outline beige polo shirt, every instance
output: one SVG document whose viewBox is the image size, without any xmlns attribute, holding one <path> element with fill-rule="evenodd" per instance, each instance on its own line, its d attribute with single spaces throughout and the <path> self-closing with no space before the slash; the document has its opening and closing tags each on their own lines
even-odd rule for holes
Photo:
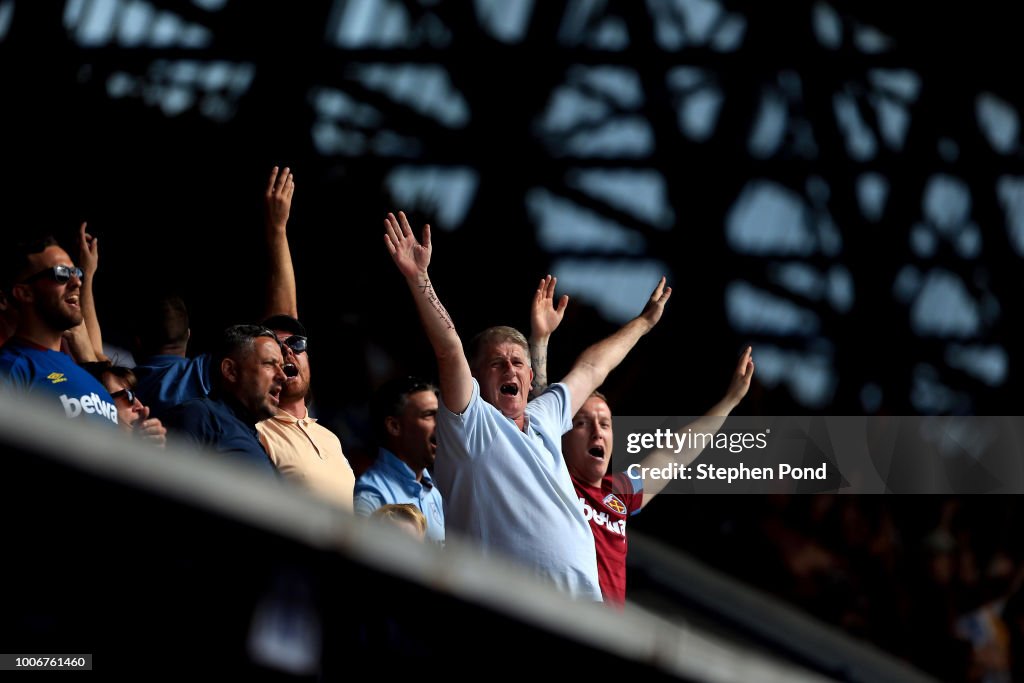
<svg viewBox="0 0 1024 683">
<path fill-rule="evenodd" d="M 308 416 L 298 419 L 285 412 L 256 424 L 260 440 L 267 451 L 271 460 L 283 476 L 350 512 L 353 508 L 354 473 L 342 450 L 340 442 L 336 435 Z"/>
</svg>

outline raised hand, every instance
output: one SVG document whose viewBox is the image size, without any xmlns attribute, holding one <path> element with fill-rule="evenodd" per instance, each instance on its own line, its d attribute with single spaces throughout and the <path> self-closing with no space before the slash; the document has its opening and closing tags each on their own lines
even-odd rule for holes
<svg viewBox="0 0 1024 683">
<path fill-rule="evenodd" d="M 734 407 L 743 399 L 748 392 L 754 371 L 754 362 L 752 358 L 752 346 L 747 346 L 740 358 L 733 373 L 725 396 L 723 400 L 729 403 Z"/>
<path fill-rule="evenodd" d="M 80 364 L 82 363 L 95 362 L 100 359 L 96 352 L 91 339 L 86 323 L 84 321 L 64 331 L 62 334 L 63 339 L 67 342 L 68 349 L 76 362 Z"/>
<path fill-rule="evenodd" d="M 423 229 L 422 244 L 417 241 L 404 213 L 400 211 L 397 215 L 389 213 L 385 221 L 385 243 L 387 248 L 400 272 L 407 278 L 412 278 L 425 275 L 430 262 L 432 249 L 430 238 L 430 225 L 425 225 Z"/>
<path fill-rule="evenodd" d="M 98 269 L 98 239 L 87 232 L 87 222 L 82 222 L 80 226 L 79 241 L 79 256 L 78 261 L 87 279 L 91 279 Z"/>
<path fill-rule="evenodd" d="M 294 176 L 287 166 L 281 171 L 278 166 L 273 166 L 265 193 L 265 201 L 266 219 L 268 228 L 279 230 L 285 230 L 290 214 L 291 205 L 295 187 Z"/>
<path fill-rule="evenodd" d="M 554 303 L 554 295 L 557 278 L 549 274 L 544 278 L 540 282 L 534 296 L 531 311 L 531 338 L 545 340 L 555 331 L 562 321 L 569 299 L 568 295 L 562 295 L 556 307 Z"/>
<path fill-rule="evenodd" d="M 663 276 L 654 290 L 648 302 L 638 318 L 642 319 L 648 323 L 651 329 L 657 324 L 663 314 L 665 306 L 672 293 L 672 288 L 666 286 L 666 278 Z"/>
</svg>

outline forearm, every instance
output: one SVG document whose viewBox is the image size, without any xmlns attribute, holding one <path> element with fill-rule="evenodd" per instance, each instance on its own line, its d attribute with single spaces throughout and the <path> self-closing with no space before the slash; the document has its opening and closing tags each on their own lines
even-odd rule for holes
<svg viewBox="0 0 1024 683">
<path fill-rule="evenodd" d="M 284 226 L 269 224 L 267 228 L 267 240 L 270 263 L 268 282 L 266 317 L 282 314 L 297 318 L 297 290 L 294 270 L 287 236 Z"/>
<path fill-rule="evenodd" d="M 423 327 L 437 359 L 442 401 L 449 410 L 456 413 L 462 413 L 468 405 L 472 394 L 472 375 L 462 347 L 462 343 L 449 314 L 437 296 L 427 273 L 424 271 L 406 279 L 412 295 Z"/>
<path fill-rule="evenodd" d="M 106 360 L 97 355 L 84 322 L 70 329 L 64 333 L 64 337 L 67 342 L 68 349 L 77 364 L 96 362 L 100 360 Z"/>
<path fill-rule="evenodd" d="M 462 354 L 462 344 L 449 314 L 437 296 L 427 272 L 424 271 L 406 279 L 425 333 L 438 358 L 455 354 Z"/>
<path fill-rule="evenodd" d="M 93 275 L 89 275 L 83 280 L 79 295 L 80 303 L 87 339 L 92 351 L 92 360 L 107 360 L 103 350 L 102 334 L 95 305 L 95 299 L 93 293 Z"/>
<path fill-rule="evenodd" d="M 539 394 L 548 386 L 547 362 L 549 336 L 537 336 L 531 335 L 529 342 L 529 346 L 531 361 L 531 366 L 534 373 L 533 388 L 533 394 Z"/>
<path fill-rule="evenodd" d="M 705 415 L 706 417 L 717 416 L 725 417 L 729 415 L 736 407 L 740 403 L 739 399 L 735 399 L 727 396 L 724 397 L 709 410 Z"/>
<path fill-rule="evenodd" d="M 613 334 L 589 347 L 581 354 L 577 362 L 591 367 L 596 372 L 601 374 L 601 382 L 610 371 L 617 367 L 642 336 L 648 333 L 653 328 L 645 319 L 637 317 L 629 322 Z"/>
<path fill-rule="evenodd" d="M 702 452 L 708 443 L 713 443 L 713 439 L 726 420 L 726 415 L 713 414 L 709 413 L 688 424 L 683 428 L 677 430 L 679 449 L 664 449 L 655 451 L 642 460 L 640 464 L 641 469 L 662 470 L 667 466 L 676 465 L 681 467 L 690 465 Z M 644 499 L 642 505 L 646 505 L 650 500 L 664 489 L 669 480 L 653 478 L 644 480 Z"/>
<path fill-rule="evenodd" d="M 574 412 L 580 407 L 587 396 L 601 385 L 612 370 L 617 367 L 641 337 L 653 328 L 644 318 L 639 317 L 632 320 L 610 336 L 594 344 L 583 351 L 564 381 L 570 386 Z"/>
</svg>

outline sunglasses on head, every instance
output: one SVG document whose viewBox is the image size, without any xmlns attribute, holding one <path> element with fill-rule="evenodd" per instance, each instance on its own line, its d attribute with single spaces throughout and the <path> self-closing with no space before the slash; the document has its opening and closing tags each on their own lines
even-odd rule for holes
<svg viewBox="0 0 1024 683">
<path fill-rule="evenodd" d="M 84 273 L 81 268 L 73 266 L 61 265 L 57 265 L 36 273 L 21 282 L 27 284 L 43 278 L 49 278 L 61 285 L 68 282 L 72 276 L 77 277 L 80 281 L 84 278 Z"/>
<path fill-rule="evenodd" d="M 288 347 L 294 354 L 299 354 L 307 351 L 308 345 L 307 337 L 300 335 L 293 335 L 281 341 L 281 344 Z"/>
<path fill-rule="evenodd" d="M 111 393 L 111 397 L 115 400 L 122 397 L 126 398 L 129 404 L 134 404 L 136 397 L 136 393 L 132 390 L 126 388 L 121 390 Z"/>
</svg>

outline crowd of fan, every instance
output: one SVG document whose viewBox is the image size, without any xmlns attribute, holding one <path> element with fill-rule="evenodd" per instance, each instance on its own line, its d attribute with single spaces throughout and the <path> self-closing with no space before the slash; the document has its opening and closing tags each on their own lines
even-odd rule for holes
<svg viewBox="0 0 1024 683">
<path fill-rule="evenodd" d="M 94 421 L 159 449 L 169 441 L 197 446 L 202 452 L 243 462 L 351 512 L 388 521 L 419 539 L 443 545 L 448 531 L 477 543 L 482 551 L 516 559 L 524 569 L 578 598 L 621 604 L 626 597 L 626 522 L 662 490 L 664 483 L 608 472 L 613 445 L 611 408 L 597 387 L 662 316 L 672 291 L 662 278 L 637 316 L 613 334 L 585 349 L 562 381 L 547 385 L 547 346 L 566 309 L 567 297 L 555 298 L 556 278 L 542 278 L 532 298 L 530 339 L 511 327 L 489 328 L 464 345 L 428 274 L 432 251 L 429 225 L 418 240 L 403 213 L 386 216 L 384 244 L 407 285 L 438 366 L 438 385 L 413 376 L 385 382 L 368 403 L 379 452 L 367 470 L 354 472 L 336 435 L 317 422 L 310 404 L 312 341 L 299 317 L 297 290 L 286 230 L 296 183 L 290 169 L 273 168 L 265 191 L 266 243 L 270 259 L 264 320 L 227 327 L 214 351 L 189 357 L 189 316 L 181 298 L 166 297 L 135 313 L 134 367 L 113 363 L 106 355 L 91 283 L 99 264 L 99 241 L 81 225 L 75 259 L 50 237 L 21 236 L 3 249 L 0 287 L 0 387 L 13 394 L 39 396 L 70 419 Z M 745 546 L 759 548 L 769 570 L 747 577 L 808 607 L 832 623 L 916 661 L 919 654 L 901 640 L 908 627 L 918 630 L 912 643 L 943 643 L 941 672 L 960 671 L 976 680 L 1008 680 L 1011 648 L 1024 634 L 1017 590 L 1017 546 L 989 539 L 970 522 L 975 502 L 944 501 L 932 526 L 909 542 L 904 521 L 893 509 L 848 497 L 765 498 L 757 515 L 732 520 L 732 529 L 746 529 Z M 755 369 L 749 346 L 738 360 L 724 397 L 701 418 L 701 431 L 717 430 L 747 393 Z M 648 455 L 652 467 L 693 461 L 700 450 Z M 714 559 L 714 539 L 694 539 L 692 547 Z M 718 564 L 742 575 L 744 563 L 718 556 Z M 706 499 L 690 502 L 698 515 Z"/>
</svg>

